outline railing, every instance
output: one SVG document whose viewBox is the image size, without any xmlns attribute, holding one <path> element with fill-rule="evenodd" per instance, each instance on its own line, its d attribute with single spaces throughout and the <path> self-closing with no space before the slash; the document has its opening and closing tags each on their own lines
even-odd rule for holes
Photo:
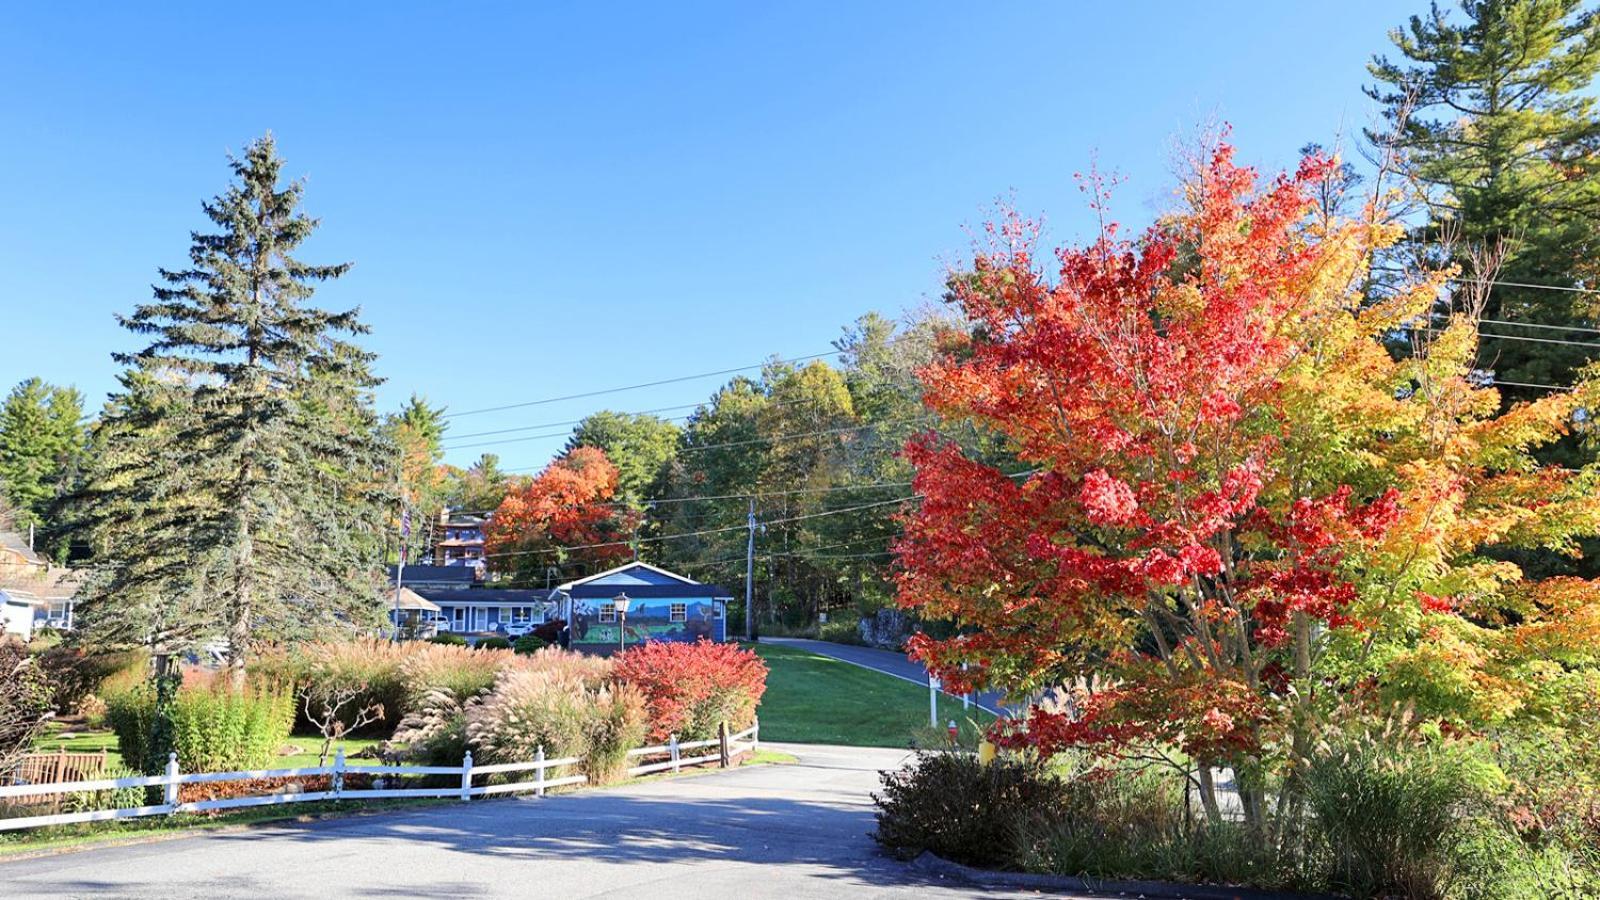
<svg viewBox="0 0 1600 900">
<path fill-rule="evenodd" d="M 210 773 L 180 773 L 175 753 L 170 755 L 164 775 L 0 786 L 0 806 L 11 800 L 133 788 L 163 787 L 162 803 L 135 807 L 67 813 L 0 818 L 0 831 L 119 819 L 304 802 L 405 798 L 458 798 L 463 801 L 482 796 L 529 792 L 541 797 L 550 789 L 587 783 L 584 773 L 548 778 L 549 770 L 582 764 L 583 757 L 547 758 L 541 746 L 532 761 L 475 766 L 470 750 L 465 755 L 461 766 L 348 765 L 341 748 L 329 766 Z M 723 725 L 716 739 L 679 743 L 674 736 L 667 744 L 630 750 L 627 759 L 666 755 L 666 761 L 647 763 L 627 769 L 629 777 L 715 762 L 726 768 L 736 755 L 758 749 L 759 723 L 734 735 Z M 221 782 L 310 777 L 329 777 L 329 789 L 320 791 L 290 791 L 246 797 L 180 802 L 180 786 Z M 376 776 L 459 776 L 459 784 L 428 787 L 345 787 L 347 775 Z M 533 779 L 506 783 L 473 785 L 474 777 L 531 773 Z M 696 751 L 715 746 L 718 752 L 684 757 L 682 753 Z"/>
</svg>

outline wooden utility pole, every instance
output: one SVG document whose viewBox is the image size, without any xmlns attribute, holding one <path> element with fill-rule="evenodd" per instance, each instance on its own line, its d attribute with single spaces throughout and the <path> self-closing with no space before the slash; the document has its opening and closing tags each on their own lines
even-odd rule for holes
<svg viewBox="0 0 1600 900">
<path fill-rule="evenodd" d="M 754 512 L 754 496 L 749 499 L 746 580 L 745 601 L 745 640 L 751 642 L 755 641 L 757 637 L 753 612 L 753 573 L 754 545 L 756 530 L 756 520 Z"/>
</svg>

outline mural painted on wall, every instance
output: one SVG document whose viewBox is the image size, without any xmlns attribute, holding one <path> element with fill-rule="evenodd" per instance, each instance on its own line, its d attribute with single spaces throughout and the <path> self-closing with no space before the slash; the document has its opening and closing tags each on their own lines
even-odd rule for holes
<svg viewBox="0 0 1600 900">
<path fill-rule="evenodd" d="M 648 640 L 663 640 L 693 642 L 702 639 L 721 641 L 725 638 L 725 621 L 720 614 L 720 605 L 710 600 L 700 599 L 649 598 L 632 600 L 625 622 L 627 643 L 631 644 Z M 574 644 L 615 645 L 619 643 L 619 626 L 609 598 L 574 598 L 572 602 L 572 640 Z"/>
</svg>

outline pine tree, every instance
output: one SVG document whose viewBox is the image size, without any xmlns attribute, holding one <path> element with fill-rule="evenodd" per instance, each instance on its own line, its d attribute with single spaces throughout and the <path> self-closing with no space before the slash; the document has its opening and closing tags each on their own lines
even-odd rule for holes
<svg viewBox="0 0 1600 900">
<path fill-rule="evenodd" d="M 300 211 L 301 183 L 278 184 L 283 164 L 270 136 L 255 141 L 231 166 L 236 182 L 202 208 L 217 230 L 193 235 L 189 268 L 162 272 L 153 299 L 120 321 L 132 332 L 152 338 L 145 350 L 115 357 L 129 367 L 96 438 L 119 451 L 96 470 L 80 504 L 94 527 L 98 566 L 85 606 L 89 624 L 103 634 L 128 638 L 138 634 L 159 653 L 176 652 L 208 639 L 223 637 L 236 681 L 254 642 L 300 636 L 320 627 L 365 625 L 377 617 L 376 567 L 381 557 L 383 516 L 394 455 L 381 435 L 371 398 L 373 356 L 347 339 L 367 332 L 356 311 L 331 312 L 308 305 L 316 284 L 342 276 L 350 265 L 308 265 L 292 255 L 319 223 Z"/>
<path fill-rule="evenodd" d="M 1515 384 L 1566 385 L 1593 351 L 1572 344 L 1589 342 L 1592 335 L 1561 329 L 1594 327 L 1597 307 L 1595 295 L 1570 289 L 1594 287 L 1600 243 L 1600 121 L 1591 87 L 1600 68 L 1600 18 L 1579 0 L 1465 0 L 1460 23 L 1437 5 L 1390 35 L 1404 60 L 1376 57 L 1368 68 L 1378 83 L 1367 93 L 1384 104 L 1393 131 L 1372 138 L 1392 144 L 1426 193 L 1429 221 L 1412 236 L 1415 242 L 1436 251 L 1442 238 L 1455 239 L 1450 261 L 1462 265 L 1466 277 L 1493 275 L 1499 283 L 1488 293 L 1479 365 L 1496 373 L 1508 399 L 1532 399 L 1546 391 Z M 1504 254 L 1498 273 L 1474 272 L 1478 259 Z"/>
<path fill-rule="evenodd" d="M 4 486 L 5 499 L 16 509 L 16 526 L 24 528 L 44 524 L 46 510 L 62 487 L 83 448 L 82 397 L 76 389 L 48 384 L 35 376 L 16 385 L 0 406 L 0 485 Z"/>
</svg>

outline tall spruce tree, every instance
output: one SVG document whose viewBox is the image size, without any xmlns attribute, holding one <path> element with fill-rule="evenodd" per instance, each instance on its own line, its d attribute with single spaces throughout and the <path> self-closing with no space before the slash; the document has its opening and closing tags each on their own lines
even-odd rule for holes
<svg viewBox="0 0 1600 900">
<path fill-rule="evenodd" d="M 152 300 L 120 320 L 131 332 L 151 338 L 144 350 L 115 357 L 129 368 L 96 436 L 117 451 L 97 467 L 80 503 L 93 527 L 98 564 L 85 609 L 90 627 L 111 638 L 137 636 L 163 655 L 223 637 L 233 677 L 241 680 L 249 650 L 258 641 L 292 638 L 329 625 L 360 626 L 378 614 L 376 576 L 382 550 L 382 522 L 395 462 L 372 408 L 372 355 L 348 340 L 367 331 L 355 311 L 332 312 L 309 305 L 316 284 L 344 275 L 350 265 L 312 265 L 292 256 L 319 223 L 300 210 L 302 184 L 279 185 L 283 165 L 270 136 L 255 141 L 231 166 L 236 181 L 202 208 L 217 230 L 193 235 L 188 268 L 162 272 Z"/>
<path fill-rule="evenodd" d="M 1600 18 L 1580 0 L 1464 0 L 1459 18 L 1437 6 L 1390 35 L 1403 60 L 1376 57 L 1368 67 L 1377 82 L 1367 93 L 1384 104 L 1392 129 L 1372 138 L 1393 145 L 1426 195 L 1429 218 L 1413 235 L 1414 244 L 1433 249 L 1444 236 L 1455 240 L 1452 258 L 1470 279 L 1479 260 L 1504 255 L 1485 307 L 1481 366 L 1493 370 L 1507 399 L 1529 399 L 1546 391 L 1521 385 L 1569 385 L 1574 370 L 1593 357 L 1592 334 L 1577 329 L 1594 328 L 1599 297 L 1573 288 L 1594 289 L 1600 268 L 1600 130 L 1592 86 L 1600 65 Z"/>
</svg>

